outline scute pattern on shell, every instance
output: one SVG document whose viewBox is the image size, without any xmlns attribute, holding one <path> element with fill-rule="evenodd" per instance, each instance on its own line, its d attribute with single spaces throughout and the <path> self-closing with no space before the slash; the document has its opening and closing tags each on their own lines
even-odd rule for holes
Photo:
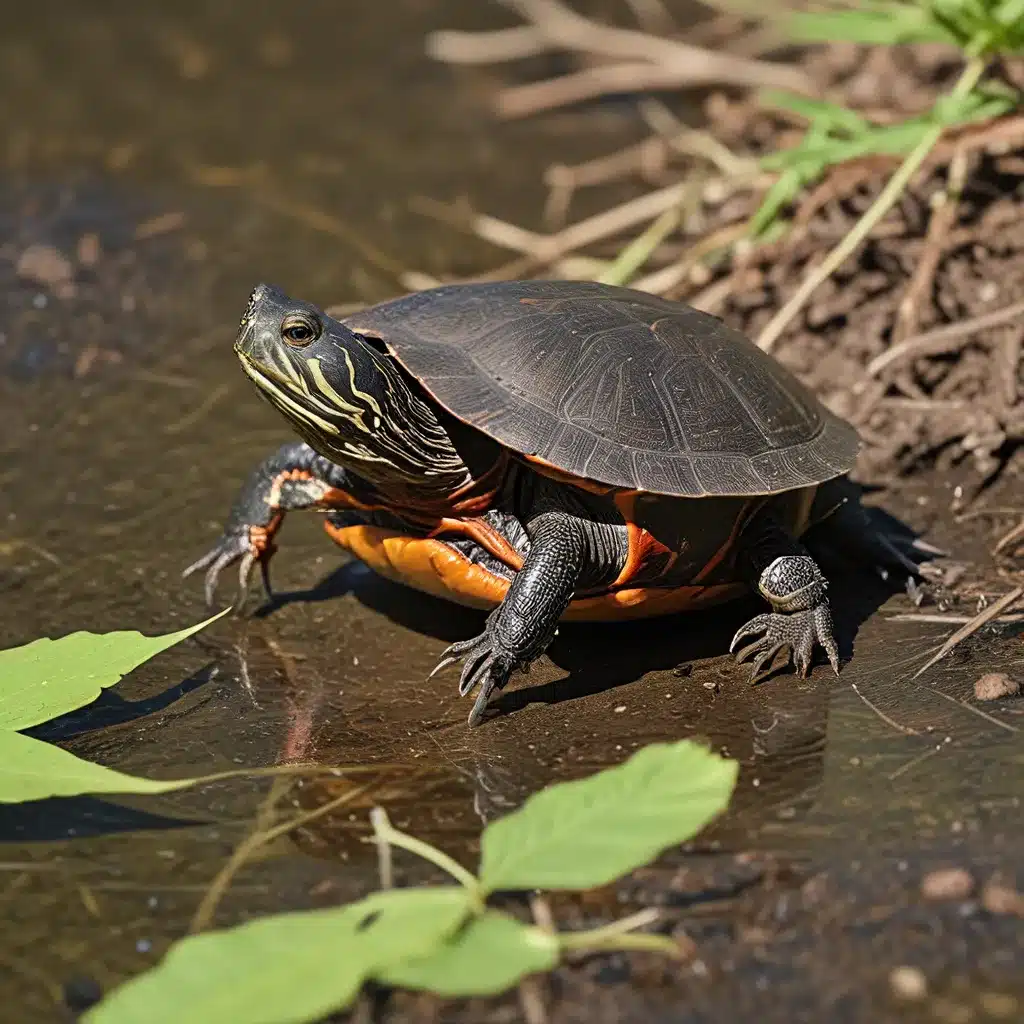
<svg viewBox="0 0 1024 1024">
<path fill-rule="evenodd" d="M 828 411 L 789 371 L 719 319 L 686 306 L 627 289 L 591 283 L 531 281 L 439 287 L 376 306 L 343 318 L 349 329 L 382 339 L 396 357 L 448 411 L 523 455 L 534 455 L 571 474 L 610 485 L 678 496 L 767 494 L 823 482 L 852 468 L 860 444 L 854 428 Z"/>
</svg>

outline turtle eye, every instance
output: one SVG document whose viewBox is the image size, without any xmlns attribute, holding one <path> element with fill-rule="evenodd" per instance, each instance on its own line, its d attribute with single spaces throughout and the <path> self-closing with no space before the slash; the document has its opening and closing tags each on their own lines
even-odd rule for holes
<svg viewBox="0 0 1024 1024">
<path fill-rule="evenodd" d="M 317 339 L 321 334 L 322 326 L 317 318 L 309 314 L 303 312 L 290 314 L 283 319 L 281 327 L 281 336 L 286 343 L 295 347 L 302 347 Z"/>
</svg>

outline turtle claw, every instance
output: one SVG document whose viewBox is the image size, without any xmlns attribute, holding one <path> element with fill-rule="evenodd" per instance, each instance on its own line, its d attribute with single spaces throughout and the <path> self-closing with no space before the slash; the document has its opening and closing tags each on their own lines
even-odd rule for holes
<svg viewBox="0 0 1024 1024">
<path fill-rule="evenodd" d="M 518 664 L 514 656 L 503 651 L 497 642 L 489 619 L 484 632 L 477 637 L 452 644 L 443 652 L 440 660 L 427 678 L 433 678 L 436 674 L 463 659 L 464 663 L 460 674 L 459 691 L 460 696 L 466 696 L 479 686 L 479 690 L 467 723 L 472 727 L 481 724 L 491 697 L 495 691 L 503 688 Z"/>
<path fill-rule="evenodd" d="M 276 596 L 272 586 L 269 567 L 270 561 L 269 556 L 265 556 L 258 559 L 261 573 L 261 578 L 266 596 L 269 601 L 274 601 Z"/>
<path fill-rule="evenodd" d="M 206 570 L 204 580 L 204 595 L 206 603 L 210 608 L 214 605 L 216 589 L 220 574 L 229 566 L 238 560 L 238 593 L 231 607 L 236 614 L 244 608 L 253 568 L 259 561 L 264 585 L 269 598 L 274 597 L 270 585 L 268 566 L 270 552 L 251 542 L 249 528 L 227 532 L 213 548 L 182 571 L 182 578 L 186 578 L 199 571 Z"/>
<path fill-rule="evenodd" d="M 755 681 L 766 666 L 770 665 L 779 652 L 788 648 L 789 656 L 800 676 L 805 678 L 810 670 L 815 645 L 820 645 L 825 651 L 835 675 L 839 674 L 838 650 L 833 634 L 831 615 L 827 603 L 820 603 L 812 608 L 797 612 L 783 613 L 776 612 L 760 614 L 741 627 L 734 636 L 729 649 L 732 654 L 740 642 L 749 637 L 762 634 L 759 638 L 741 648 L 736 654 L 736 662 L 741 663 L 755 655 L 750 674 L 751 682 Z"/>
<path fill-rule="evenodd" d="M 429 674 L 428 679 L 432 678 L 440 672 L 472 653 L 475 649 L 484 647 L 487 640 L 487 633 L 478 637 L 465 641 L 454 643 L 445 649 L 439 662 Z M 460 685 L 460 696 L 465 694 Z M 463 671 L 463 678 L 466 672 L 465 667 Z"/>
<path fill-rule="evenodd" d="M 923 554 L 935 557 L 949 557 L 949 552 L 935 546 L 926 541 L 921 538 L 915 538 L 911 543 L 911 547 L 915 550 Z"/>
</svg>

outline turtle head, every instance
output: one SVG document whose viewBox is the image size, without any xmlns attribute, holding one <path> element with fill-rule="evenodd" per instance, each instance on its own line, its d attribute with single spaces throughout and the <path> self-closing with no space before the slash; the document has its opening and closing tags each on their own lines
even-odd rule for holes
<svg viewBox="0 0 1024 1024">
<path fill-rule="evenodd" d="M 275 286 L 260 284 L 252 292 L 233 347 L 245 372 L 256 385 L 261 395 L 290 421 L 298 433 L 317 453 L 375 483 L 384 484 L 400 479 L 407 485 L 438 483 L 441 478 L 454 487 L 467 471 L 433 405 L 427 401 L 380 343 L 355 333 L 314 305 L 293 299 Z"/>
</svg>

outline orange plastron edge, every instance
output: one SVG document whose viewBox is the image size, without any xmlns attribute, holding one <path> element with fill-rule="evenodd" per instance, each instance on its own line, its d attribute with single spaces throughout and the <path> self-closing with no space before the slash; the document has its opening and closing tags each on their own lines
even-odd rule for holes
<svg viewBox="0 0 1024 1024">
<path fill-rule="evenodd" d="M 487 610 L 501 604 L 510 582 L 473 563 L 441 540 L 413 537 L 383 528 L 367 526 L 336 527 L 328 522 L 324 527 L 333 540 L 381 576 L 464 606 Z M 740 596 L 747 589 L 738 583 L 709 586 L 689 586 L 672 589 L 636 588 L 578 598 L 571 603 L 562 617 L 569 621 L 606 621 L 651 617 L 716 604 Z"/>
</svg>

